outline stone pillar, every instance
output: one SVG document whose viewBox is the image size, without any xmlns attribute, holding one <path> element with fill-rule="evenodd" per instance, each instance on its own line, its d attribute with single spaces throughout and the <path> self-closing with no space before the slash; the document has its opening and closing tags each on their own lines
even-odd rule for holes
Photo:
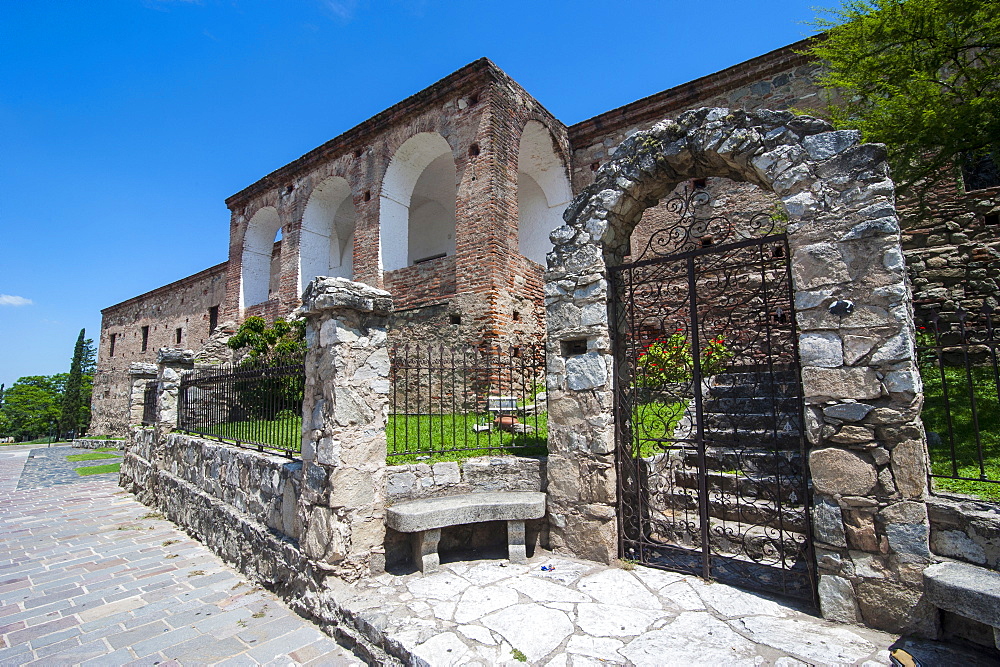
<svg viewBox="0 0 1000 667">
<path fill-rule="evenodd" d="M 145 391 L 147 383 L 156 380 L 158 373 L 158 368 L 156 364 L 138 362 L 130 364 L 128 372 L 130 379 L 129 397 L 128 424 L 133 425 L 141 424 L 143 418 Z"/>
<path fill-rule="evenodd" d="M 158 386 L 156 431 L 158 442 L 168 433 L 178 427 L 178 406 L 180 382 L 183 372 L 193 369 L 195 352 L 191 350 L 181 350 L 165 348 L 160 348 L 157 355 L 157 376 Z"/>
<path fill-rule="evenodd" d="M 306 289 L 301 310 L 307 321 L 306 381 L 303 408 L 303 486 L 298 511 L 303 526 L 301 548 L 318 568 L 349 581 L 384 570 L 386 439 L 390 361 L 387 344 L 387 326 L 392 304 L 390 293 L 342 278 L 315 278 Z"/>
<path fill-rule="evenodd" d="M 547 472 L 548 509 L 550 518 L 550 545 L 553 550 L 609 564 L 618 557 L 616 513 L 617 491 L 614 455 L 613 370 L 607 310 L 608 284 L 596 263 L 600 259 L 584 251 L 571 266 L 551 264 L 546 276 L 547 340 L 547 385 L 549 412 L 549 430 Z"/>
</svg>

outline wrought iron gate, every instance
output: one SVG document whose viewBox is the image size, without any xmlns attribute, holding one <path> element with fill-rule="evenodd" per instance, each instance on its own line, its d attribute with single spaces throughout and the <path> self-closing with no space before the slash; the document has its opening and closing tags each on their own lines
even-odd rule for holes
<svg viewBox="0 0 1000 667">
<path fill-rule="evenodd" d="M 809 524 L 808 474 L 802 424 L 803 413 L 787 241 L 780 218 L 768 212 L 732 217 L 714 215 L 707 192 L 695 189 L 665 202 L 675 220 L 653 233 L 633 262 L 610 268 L 616 373 L 615 383 L 621 557 L 651 565 L 815 602 L 815 576 Z"/>
</svg>

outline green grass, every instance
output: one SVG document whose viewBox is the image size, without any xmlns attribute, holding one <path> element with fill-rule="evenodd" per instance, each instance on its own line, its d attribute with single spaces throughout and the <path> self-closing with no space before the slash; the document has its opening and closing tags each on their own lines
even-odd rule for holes
<svg viewBox="0 0 1000 667">
<path fill-rule="evenodd" d="M 76 473 L 81 476 L 85 476 L 109 473 L 117 473 L 120 469 L 121 463 L 108 464 L 99 466 L 80 467 L 76 469 Z"/>
<path fill-rule="evenodd" d="M 467 414 L 422 415 L 418 416 L 390 415 L 387 427 L 388 463 L 394 465 L 418 462 L 427 463 L 462 460 L 476 456 L 511 454 L 527 456 L 542 456 L 547 454 L 547 413 L 540 413 L 536 416 L 521 417 L 521 421 L 538 429 L 530 433 L 510 433 L 493 427 L 490 431 L 475 432 L 472 427 L 479 423 L 488 423 L 486 415 Z M 411 452 L 419 448 L 420 452 Z"/>
<path fill-rule="evenodd" d="M 36 439 L 22 442 L 4 443 L 4 445 L 17 445 L 40 444 L 48 444 L 52 443 L 52 436 L 44 436 Z M 65 442 L 69 441 L 61 441 L 57 440 L 57 444 Z"/>
<path fill-rule="evenodd" d="M 298 452 L 301 448 L 302 428 L 302 420 L 300 416 L 293 416 L 275 420 L 256 420 L 216 424 L 203 428 L 200 433 L 217 437 L 225 440 L 238 441 L 242 443 L 255 443 L 280 449 Z"/>
<path fill-rule="evenodd" d="M 75 462 L 114 458 L 118 458 L 118 454 L 109 453 L 109 450 L 102 451 L 97 451 L 89 453 L 69 455 L 66 457 L 66 461 Z"/>
<path fill-rule="evenodd" d="M 663 452 L 663 447 L 657 440 L 672 440 L 674 436 L 674 430 L 683 417 L 688 406 L 688 400 L 670 402 L 661 402 L 653 401 L 637 405 L 633 411 L 632 425 L 633 431 L 633 441 L 638 440 L 640 450 L 639 455 L 644 458 Z"/>
<path fill-rule="evenodd" d="M 1000 481 L 1000 406 L 992 367 L 977 367 L 972 369 L 971 386 L 964 367 L 945 367 L 943 380 L 939 367 L 921 367 L 921 374 L 924 382 L 925 400 L 922 417 L 926 430 L 940 435 L 940 442 L 935 442 L 933 436 L 929 440 L 929 451 L 933 475 L 956 476 L 956 471 L 952 464 L 952 444 L 949 438 L 948 417 L 950 412 L 958 476 L 981 478 L 974 422 L 970 394 L 974 394 L 979 426 L 979 437 L 983 452 L 984 474 L 987 479 Z M 972 495 L 987 500 L 1000 501 L 1000 484 L 939 478 L 933 478 L 935 489 Z M 948 393 L 948 411 L 944 398 L 945 387 Z"/>
</svg>

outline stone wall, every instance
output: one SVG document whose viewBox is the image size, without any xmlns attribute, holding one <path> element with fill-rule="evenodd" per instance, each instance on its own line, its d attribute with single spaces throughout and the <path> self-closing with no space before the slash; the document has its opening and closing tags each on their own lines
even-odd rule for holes
<svg viewBox="0 0 1000 667">
<path fill-rule="evenodd" d="M 75 448 L 86 449 L 115 448 L 120 450 L 125 448 L 126 440 L 121 438 L 113 439 L 72 439 L 71 446 Z"/>
<path fill-rule="evenodd" d="M 147 505 L 157 509 L 248 575 L 283 594 L 300 597 L 316 587 L 314 572 L 295 540 L 299 530 L 295 512 L 301 484 L 301 464 L 277 457 L 239 449 L 231 446 L 177 433 L 159 437 L 154 428 L 136 428 L 126 448 L 121 468 L 120 485 Z"/>
<path fill-rule="evenodd" d="M 901 207 L 904 224 L 902 242 L 913 287 L 913 295 L 918 314 L 933 308 L 946 313 L 958 309 L 977 310 L 985 301 L 995 308 L 1000 307 L 1000 187 L 954 196 L 952 181 L 946 181 L 947 192 L 938 193 L 923 212 L 914 205 Z"/>
</svg>

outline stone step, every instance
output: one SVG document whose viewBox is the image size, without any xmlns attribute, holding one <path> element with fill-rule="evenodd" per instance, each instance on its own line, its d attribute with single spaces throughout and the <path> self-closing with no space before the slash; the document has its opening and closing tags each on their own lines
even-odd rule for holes
<svg viewBox="0 0 1000 667">
<path fill-rule="evenodd" d="M 759 526 L 745 526 L 737 532 L 731 523 L 713 519 L 709 523 L 709 544 L 713 554 L 750 562 L 767 562 L 779 566 L 783 555 L 786 567 L 792 570 L 807 567 L 806 535 L 791 531 L 776 532 L 772 529 Z M 701 549 L 701 538 L 697 516 L 693 521 L 681 511 L 668 513 L 660 511 L 653 514 L 649 539 L 689 549 Z"/>
<path fill-rule="evenodd" d="M 706 468 L 711 471 L 733 471 L 738 470 L 745 474 L 776 475 L 796 478 L 802 475 L 806 468 L 801 453 L 797 448 L 777 451 L 744 447 L 735 448 L 709 445 L 706 449 Z M 697 469 L 697 451 L 693 449 L 685 449 L 682 455 L 683 466 Z"/>
<path fill-rule="evenodd" d="M 709 517 L 738 531 L 755 526 L 759 526 L 785 530 L 798 533 L 804 533 L 806 528 L 805 513 L 802 504 L 783 504 L 779 507 L 772 499 L 747 497 L 721 492 L 710 492 L 708 500 Z M 650 504 L 655 512 L 684 511 L 698 515 L 698 496 L 696 491 L 686 492 L 682 488 L 676 487 L 658 489 L 650 488 Z"/>
<path fill-rule="evenodd" d="M 771 432 L 776 431 L 780 434 L 790 434 L 796 437 L 800 434 L 801 415 L 796 414 L 780 413 L 776 415 L 770 414 L 738 413 L 725 413 L 708 411 L 703 413 L 705 429 L 714 433 L 724 433 L 746 431 Z"/>
<path fill-rule="evenodd" d="M 715 397 L 711 396 L 703 398 L 703 412 L 728 414 L 789 415 L 801 415 L 802 410 L 801 403 L 798 398 L 778 397 L 763 395 L 756 395 L 749 397 L 733 397 L 729 396 Z"/>
<path fill-rule="evenodd" d="M 764 475 L 754 473 L 748 474 L 741 472 L 721 472 L 713 471 L 706 473 L 708 489 L 714 491 L 735 494 L 745 498 L 762 498 L 771 499 L 780 498 L 782 502 L 795 504 L 800 502 L 803 491 L 799 477 Z M 682 468 L 674 471 L 675 484 L 681 488 L 698 489 L 700 475 L 696 469 Z"/>
</svg>

